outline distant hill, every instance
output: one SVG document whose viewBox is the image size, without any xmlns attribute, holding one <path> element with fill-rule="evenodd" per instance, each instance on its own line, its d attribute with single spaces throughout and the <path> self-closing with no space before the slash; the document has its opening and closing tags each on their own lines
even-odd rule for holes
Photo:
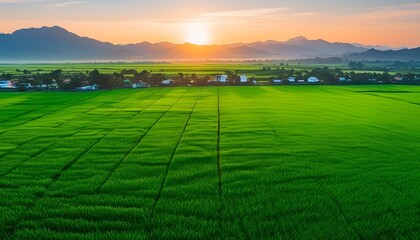
<svg viewBox="0 0 420 240">
<path fill-rule="evenodd" d="M 393 61 L 420 61 L 420 47 L 418 48 L 408 49 L 396 50 L 392 50 L 382 51 L 374 49 L 371 49 L 365 52 L 361 53 L 357 53 L 351 54 L 346 57 L 347 58 L 351 60 L 370 60 Z"/>
<path fill-rule="evenodd" d="M 0 59 L 5 60 L 70 60 L 77 59 L 81 60 L 96 59 L 109 59 L 123 57 L 128 57 L 132 54 L 124 49 L 109 43 L 102 42 L 88 38 L 79 36 L 59 27 L 44 27 L 40 28 L 35 28 L 18 30 L 11 34 L 6 34 L 0 35 Z"/>
<path fill-rule="evenodd" d="M 301 36 L 283 42 L 279 41 L 271 41 L 217 45 L 196 45 L 188 43 L 182 44 L 174 44 L 169 42 L 153 43 L 146 42 L 124 45 L 117 45 L 85 37 L 81 37 L 62 28 L 56 26 L 52 27 L 33 28 L 18 30 L 11 34 L 0 34 L 0 61 L 57 61 L 86 60 L 178 60 L 194 59 L 198 60 L 211 59 L 292 59 L 340 57 L 345 56 L 356 58 L 368 50 L 361 45 L 355 45 L 347 43 L 332 43 L 321 39 L 317 40 L 310 40 Z"/>
</svg>

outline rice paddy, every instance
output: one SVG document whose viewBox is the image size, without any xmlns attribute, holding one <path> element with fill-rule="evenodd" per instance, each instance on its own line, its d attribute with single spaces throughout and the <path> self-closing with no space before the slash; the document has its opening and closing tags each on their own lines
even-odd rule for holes
<svg viewBox="0 0 420 240">
<path fill-rule="evenodd" d="M 194 87 L 154 88 L 136 90 L 126 89 L 91 92 L 60 92 L 0 93 L 0 239 L 320 239 L 417 239 L 420 234 L 420 88 L 416 86 L 372 85 L 366 86 Z"/>
</svg>

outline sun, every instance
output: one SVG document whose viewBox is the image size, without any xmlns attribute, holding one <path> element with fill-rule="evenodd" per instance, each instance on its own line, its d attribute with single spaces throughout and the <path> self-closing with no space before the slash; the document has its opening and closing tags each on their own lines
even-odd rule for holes
<svg viewBox="0 0 420 240">
<path fill-rule="evenodd" d="M 196 24 L 190 24 L 187 29 L 186 40 L 186 42 L 199 45 L 206 45 L 210 44 L 211 41 L 209 32 L 206 26 L 200 24 L 194 23 Z"/>
</svg>

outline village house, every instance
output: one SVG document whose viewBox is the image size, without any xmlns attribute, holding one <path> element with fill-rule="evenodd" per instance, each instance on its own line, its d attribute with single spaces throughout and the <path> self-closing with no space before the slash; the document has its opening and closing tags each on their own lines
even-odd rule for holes
<svg viewBox="0 0 420 240">
<path fill-rule="evenodd" d="M 273 84 L 280 84 L 284 81 L 279 79 L 275 79 L 271 82 L 273 82 Z"/>
<path fill-rule="evenodd" d="M 316 77 L 312 76 L 308 78 L 307 81 L 309 83 L 318 83 L 321 81 Z"/>
<path fill-rule="evenodd" d="M 146 83 L 144 82 L 137 82 L 139 83 L 134 83 L 132 84 L 132 88 L 136 89 L 137 88 L 145 88 L 150 86 Z"/>
<path fill-rule="evenodd" d="M 247 83 L 248 81 L 248 77 L 245 75 L 241 75 L 240 78 L 240 83 Z"/>
<path fill-rule="evenodd" d="M 98 89 L 98 85 L 94 84 L 92 85 L 88 85 L 81 87 L 76 88 L 76 90 L 87 91 L 93 91 Z"/>
<path fill-rule="evenodd" d="M 10 80 L 0 80 L 0 88 L 8 88 L 8 89 L 16 87 L 12 84 L 14 83 Z"/>
<path fill-rule="evenodd" d="M 288 82 L 291 83 L 295 83 L 296 82 L 296 78 L 291 76 L 289 77 L 288 78 Z"/>
<path fill-rule="evenodd" d="M 339 82 L 343 82 L 341 83 L 347 82 L 351 82 L 351 79 L 349 79 L 345 77 L 339 77 Z"/>
<path fill-rule="evenodd" d="M 161 85 L 166 85 L 164 86 L 169 85 L 173 85 L 174 83 L 175 82 L 171 79 L 168 79 L 161 81 Z"/>
<path fill-rule="evenodd" d="M 228 79 L 228 76 L 226 75 L 220 75 L 216 76 L 216 81 L 220 83 L 227 83 Z"/>
<path fill-rule="evenodd" d="M 403 81 L 404 79 L 404 77 L 403 76 L 398 74 L 399 75 L 395 75 L 394 78 L 395 81 Z"/>
</svg>

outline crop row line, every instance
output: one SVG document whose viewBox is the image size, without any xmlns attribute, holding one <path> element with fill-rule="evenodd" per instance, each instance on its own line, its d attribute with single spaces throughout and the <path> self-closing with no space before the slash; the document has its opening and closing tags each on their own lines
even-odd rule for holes
<svg viewBox="0 0 420 240">
<path fill-rule="evenodd" d="M 94 148 L 103 140 L 120 127 L 122 123 L 121 124 L 117 126 L 111 131 L 110 131 L 102 137 L 98 139 L 95 143 L 83 151 L 79 154 L 72 160 L 65 165 L 59 172 L 51 177 L 51 181 L 44 187 L 44 191 L 39 195 L 38 194 L 35 198 L 28 207 L 27 206 L 26 212 L 31 210 L 35 206 L 37 202 L 43 198 L 48 190 L 62 175 L 65 171 L 69 169 L 80 159 L 85 155 L 87 154 Z M 9 239 L 13 238 L 18 226 L 25 220 L 21 218 L 21 220 L 12 226 L 8 231 L 7 237 L 9 235 Z M 150 104 L 149 107 L 151 106 Z"/>
<path fill-rule="evenodd" d="M 31 204 L 26 208 L 25 212 L 27 212 L 34 208 L 37 202 L 43 198 L 48 190 L 62 175 L 65 171 L 69 169 L 79 160 L 85 155 L 87 154 L 94 148 L 102 141 L 121 126 L 123 124 L 122 123 L 117 126 L 111 131 L 110 131 L 102 137 L 98 139 L 95 143 L 79 154 L 72 160 L 65 165 L 59 172 L 51 177 L 51 181 L 45 186 L 43 192 L 35 197 Z M 18 226 L 24 221 L 23 217 L 21 220 L 14 224 L 8 229 L 7 234 L 6 233 L 8 239 L 12 239 L 16 231 Z M 150 107 L 151 105 L 147 106 Z"/>
<path fill-rule="evenodd" d="M 138 114 L 142 112 L 146 109 L 153 105 L 155 103 L 160 100 L 167 94 L 171 91 L 169 90 L 167 90 L 163 95 L 158 98 L 150 104 L 144 109 L 140 111 L 136 112 L 137 113 L 133 115 L 130 120 L 134 119 Z M 181 98 L 178 99 L 177 102 L 184 96 L 185 96 L 186 92 L 187 91 L 185 91 Z M 161 92 L 163 88 L 161 89 L 157 92 L 157 93 Z M 153 94 L 151 94 L 151 96 L 157 94 L 155 93 Z M 169 108 L 172 108 L 173 104 L 172 106 Z M 147 97 L 149 97 L 148 95 Z M 147 99 L 146 97 L 145 99 Z"/>
<path fill-rule="evenodd" d="M 60 127 L 69 122 L 80 117 L 81 116 L 88 114 L 88 113 L 100 108 L 108 103 L 103 103 L 95 107 L 91 108 L 84 112 L 79 114 L 76 116 L 72 118 L 57 125 L 56 127 Z M 150 97 L 161 91 L 159 91 L 148 95 L 143 99 L 147 99 L 147 97 Z M 106 115 L 104 116 L 109 116 L 121 111 L 117 111 Z M 133 103 L 130 103 L 125 106 L 121 108 L 121 109 L 131 104 Z"/>
<path fill-rule="evenodd" d="M 153 204 L 152 207 L 149 219 L 149 222 L 150 226 L 155 214 L 155 211 L 158 203 L 161 197 L 166 181 L 171 166 L 177 150 L 180 144 L 193 113 L 195 109 L 202 92 L 203 88 L 201 88 L 199 94 L 198 94 L 194 104 L 189 114 L 186 122 L 183 128 L 180 136 L 177 141 L 166 166 L 166 167 L 161 184 Z M 152 230 L 152 226 L 147 228 L 149 235 Z"/>
<path fill-rule="evenodd" d="M 223 213 L 224 205 L 223 190 L 222 179 L 221 158 L 221 149 L 220 145 L 221 141 L 221 111 L 220 104 L 221 106 L 220 90 L 220 86 L 217 86 L 217 154 L 217 161 L 218 183 L 218 191 L 220 204 L 217 210 L 218 219 L 219 225 L 220 236 L 223 236 L 224 230 L 224 222 Z"/>
<path fill-rule="evenodd" d="M 317 178 L 307 178 L 311 180 L 312 180 L 317 184 L 320 186 L 320 187 L 324 192 L 332 201 L 337 208 L 337 209 L 339 213 L 344 219 L 347 225 L 351 227 L 349 228 L 355 233 L 358 238 L 359 239 L 363 239 L 363 237 L 359 231 L 355 228 L 352 222 L 347 215 L 344 210 L 340 203 L 336 198 L 333 193 L 329 192 L 326 187 L 319 182 Z M 276 134 L 277 138 L 281 139 L 280 138 L 280 136 L 275 128 L 264 115 L 262 115 L 266 122 L 273 130 Z"/>
<path fill-rule="evenodd" d="M 373 96 L 385 99 L 401 102 L 405 103 L 419 106 L 420 104 L 420 103 L 413 102 L 407 101 L 402 100 L 397 98 L 386 96 L 381 96 L 376 94 L 364 92 L 358 92 L 364 94 L 371 96 Z"/>
<path fill-rule="evenodd" d="M 55 146 L 52 144 L 44 148 L 40 151 L 34 154 L 29 156 L 29 158 L 23 161 L 22 161 L 17 165 L 13 167 L 4 173 L 0 175 L 0 178 L 2 178 L 15 170 L 20 166 L 26 162 L 29 161 L 35 157 L 47 151 L 52 147 Z M 75 135 L 88 128 L 88 126 L 86 126 L 69 136 L 64 136 L 61 138 L 59 139 L 63 139 L 68 137 L 72 137 Z M 144 109 L 143 110 L 147 109 L 149 107 L 159 100 L 161 98 L 157 98 L 156 101 L 155 101 L 149 105 Z M 30 140 L 26 141 L 29 142 Z M 110 114 L 111 115 L 115 113 Z"/>
<path fill-rule="evenodd" d="M 1 121 L 0 120 L 0 124 L 8 121 L 13 118 L 13 119 L 18 118 L 24 115 L 28 114 L 37 110 L 38 109 L 33 108 L 35 109 L 31 109 L 17 115 L 10 118 L 5 119 Z"/>
<path fill-rule="evenodd" d="M 15 128 L 21 126 L 22 126 L 30 122 L 37 120 L 46 116 L 54 112 L 59 112 L 57 111 L 51 111 L 44 114 L 40 115 L 26 121 L 20 124 L 14 126 L 11 128 Z M 0 135 L 1 135 L 8 131 L 6 130 L 5 130 L 1 132 Z M 45 108 L 49 108 L 47 107 L 49 106 L 45 107 Z"/>
<path fill-rule="evenodd" d="M 19 105 L 21 105 L 20 102 L 16 102 L 14 103 L 10 103 L 8 106 L 6 102 L 6 105 L 2 105 L 3 108 L 14 106 Z M 11 99 L 16 98 L 22 95 L 11 95 L 13 96 L 9 96 L 8 99 Z M 32 96 L 36 95 L 40 95 L 41 92 L 37 92 L 35 93 L 31 93 Z"/>
<path fill-rule="evenodd" d="M 50 144 L 50 145 L 31 155 L 26 159 L 22 161 L 21 161 L 16 165 L 11 168 L 2 174 L 1 173 L 0 178 L 2 178 L 6 176 L 14 171 L 18 168 L 23 164 L 38 156 L 47 151 L 54 146 L 55 146 L 54 144 Z M 73 137 L 77 134 L 86 129 L 88 127 L 84 127 L 71 134 L 72 135 L 63 136 L 59 139 L 64 139 Z"/>
<path fill-rule="evenodd" d="M 60 112 L 67 109 L 69 107 L 74 105 L 72 104 L 68 104 L 62 108 L 48 112 L 48 113 L 41 115 L 17 125 L 12 127 L 15 128 L 24 125 L 27 123 L 37 120 L 46 116 L 50 114 Z M 103 93 L 104 92 L 101 92 L 91 97 L 85 98 L 87 99 L 83 99 L 80 101 L 75 103 L 81 103 L 98 96 L 99 95 Z M 30 111 L 19 116 L 19 117 L 34 111 L 39 110 L 39 108 L 38 108 Z M 1 132 L 0 135 L 1 135 L 7 131 L 6 129 L 5 131 Z M 50 107 L 48 105 L 44 107 L 46 108 Z M 15 118 L 17 117 L 12 117 Z"/>
<path fill-rule="evenodd" d="M 0 155 L 0 159 L 9 154 L 10 154 L 11 151 L 14 151 L 25 144 L 30 142 L 36 139 L 37 139 L 41 138 L 38 136 L 34 136 L 36 137 L 32 137 L 27 140 L 24 141 L 15 145 L 17 146 L 15 147 L 14 148 L 9 150 L 10 151 L 3 153 L 5 154 Z"/>
<path fill-rule="evenodd" d="M 173 107 L 174 106 L 186 95 L 186 90 L 177 100 L 174 104 L 173 104 L 155 120 L 155 121 L 140 137 L 137 141 L 129 150 L 125 155 L 124 157 L 119 160 L 116 164 L 114 164 L 109 173 L 104 180 L 96 190 L 95 193 L 99 193 L 115 172 L 117 168 L 121 165 L 124 160 L 128 158 L 128 157 L 134 150 L 142 141 L 143 139 L 153 128 Z M 157 100 L 156 100 L 146 108 L 146 109 L 154 104 Z M 137 112 L 135 116 L 138 114 Z"/>
<path fill-rule="evenodd" d="M 341 204 L 337 199 L 333 193 L 331 192 L 315 178 L 313 180 L 317 183 L 324 192 L 333 202 L 337 209 L 340 214 L 344 219 L 347 225 L 351 227 L 350 228 L 356 235 L 358 239 L 366 239 L 363 236 L 354 225 L 353 223 L 345 212 Z"/>
<path fill-rule="evenodd" d="M 16 169 L 25 162 L 26 162 L 35 157 L 50 149 L 53 145 L 52 144 L 47 147 L 43 149 L 37 153 L 30 156 L 28 157 L 30 158 L 20 163 L 16 166 L 5 173 L 0 175 L 0 178 L 5 177 L 3 176 L 7 175 Z M 22 143 L 18 144 L 18 146 L 12 150 L 16 150 L 17 149 L 24 144 L 29 142 L 39 137 L 34 137 Z M 71 135 L 67 136 L 63 136 L 62 138 L 72 137 L 78 133 L 88 128 L 88 126 L 85 127 L 76 132 Z M 80 114 L 80 115 L 85 114 L 93 110 L 92 108 L 85 113 Z M 158 100 L 161 98 L 157 98 L 153 103 L 148 106 L 148 107 L 153 104 Z M 109 116 L 115 114 L 115 112 L 113 112 L 105 116 Z M 3 157 L 7 155 L 9 153 L 6 153 L 1 156 L 2 157 Z M 61 126 L 59 125 L 58 125 L 53 128 L 58 128 Z M 137 112 L 136 116 L 138 114 Z"/>
</svg>

